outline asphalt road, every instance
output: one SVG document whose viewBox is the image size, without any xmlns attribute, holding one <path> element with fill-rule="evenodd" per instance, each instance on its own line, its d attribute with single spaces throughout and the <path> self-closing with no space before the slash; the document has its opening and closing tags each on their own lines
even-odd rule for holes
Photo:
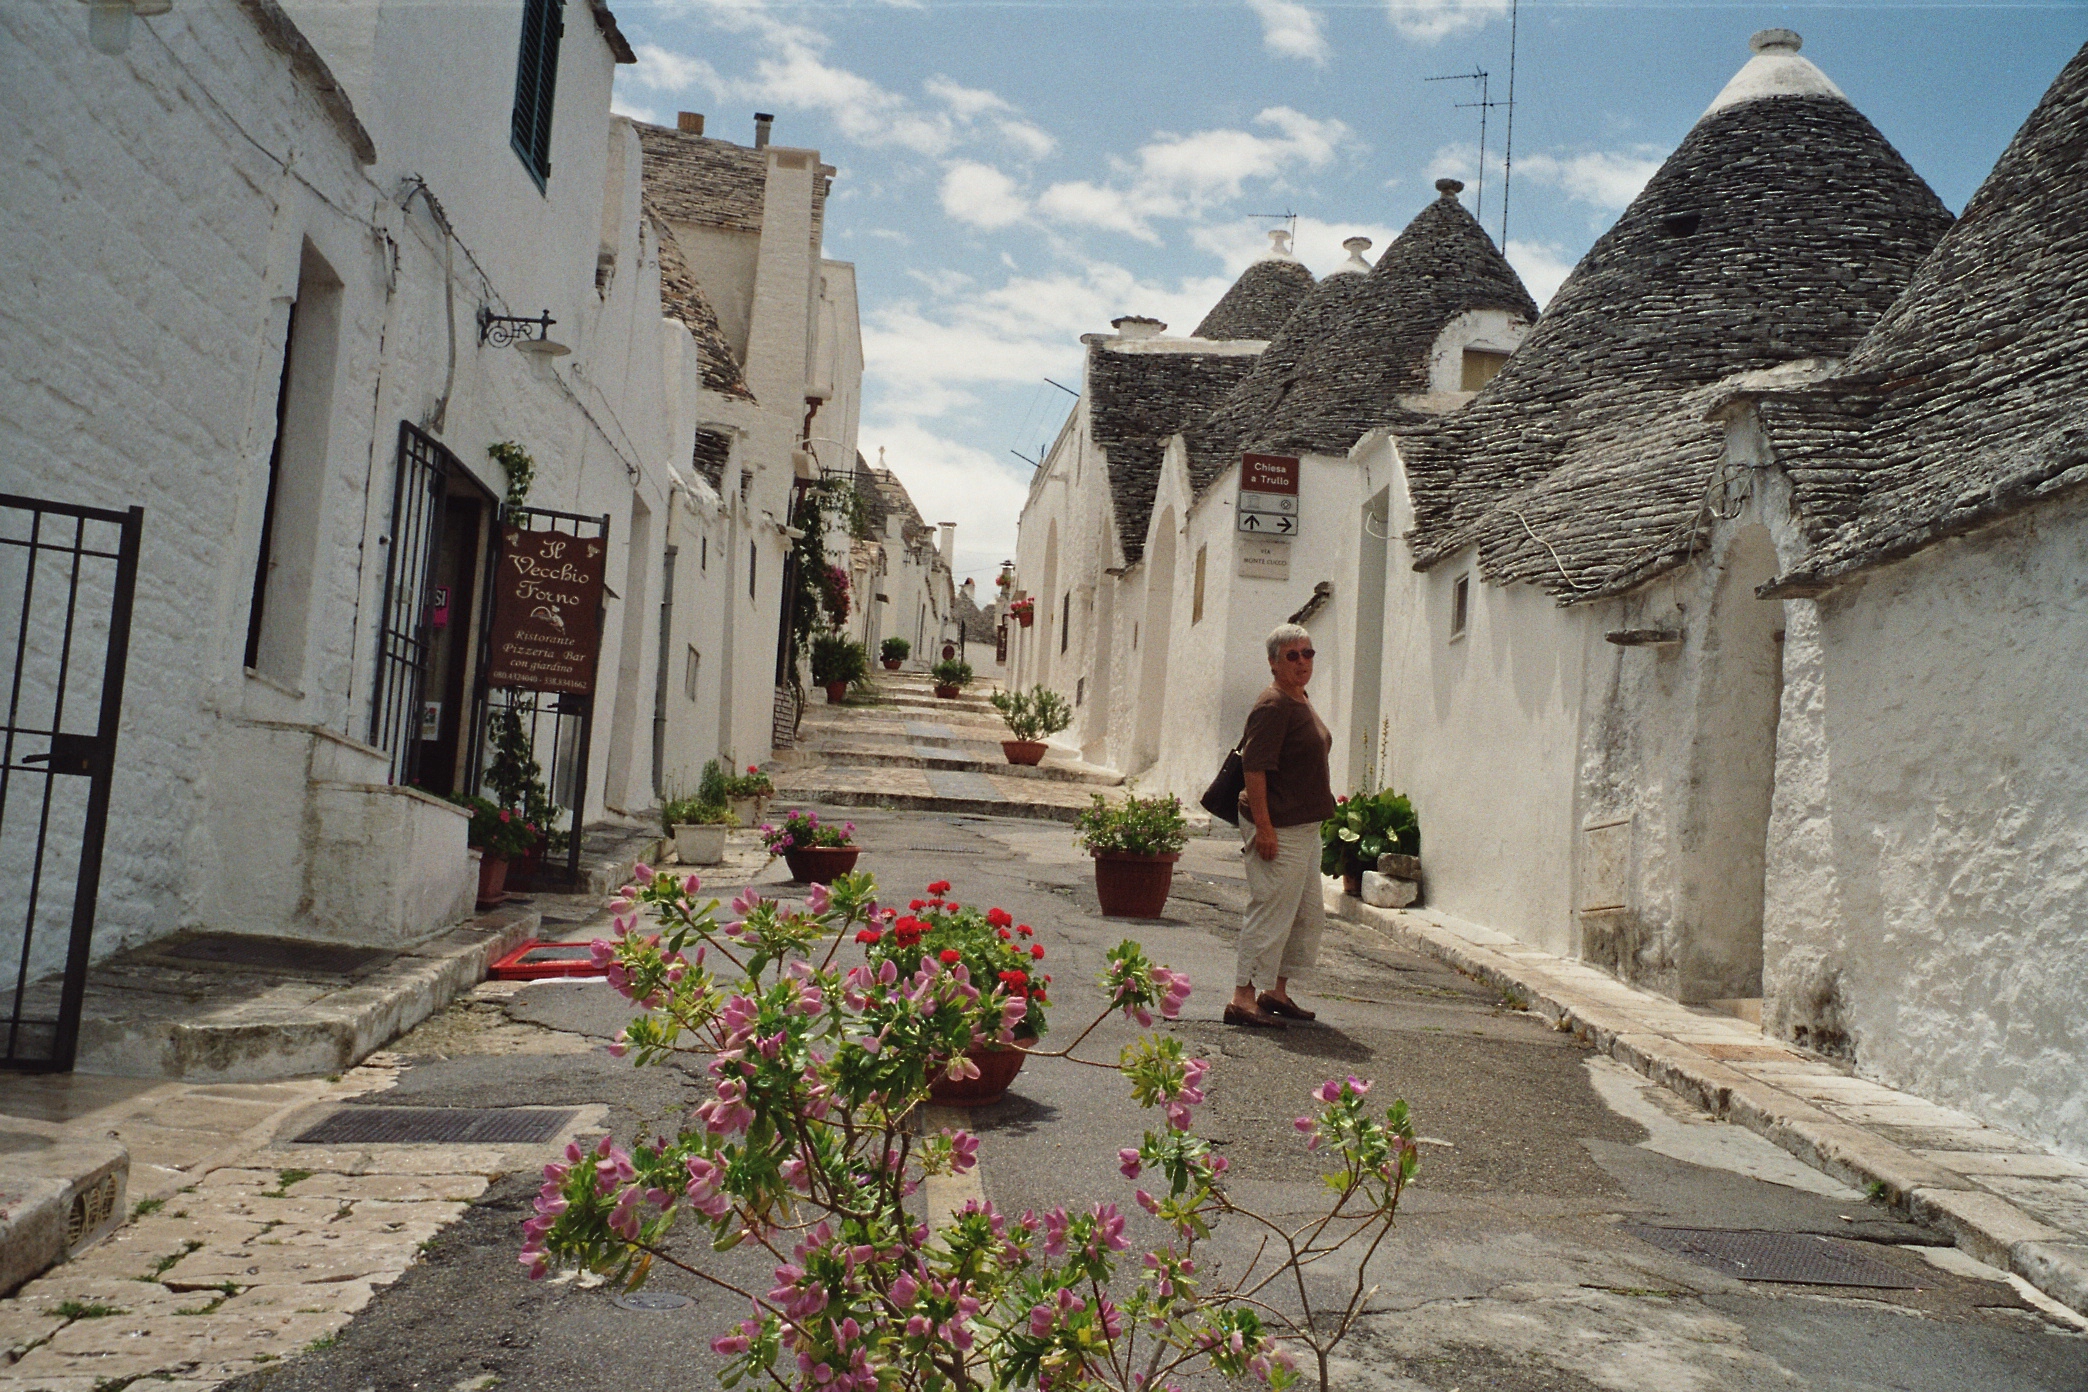
<svg viewBox="0 0 2088 1392">
<path fill-rule="evenodd" d="M 1183 860 L 1167 920 L 1135 923 L 1100 918 L 1088 866 L 1063 826 L 948 815 L 854 813 L 865 860 L 891 896 L 946 877 L 963 903 L 997 903 L 1039 928 L 1055 978 L 1055 1029 L 1100 1006 L 1093 984 L 1106 948 L 1131 935 L 1198 983 L 1177 1031 L 1213 1063 L 1199 1128 L 1232 1156 L 1236 1191 L 1269 1212 L 1298 1212 L 1314 1201 L 1318 1172 L 1289 1123 L 1322 1078 L 1354 1072 L 1411 1103 L 1423 1141 L 1422 1174 L 1370 1276 L 1378 1288 L 1333 1370 L 1340 1389 L 1675 1392 L 1688 1389 L 2088 1389 L 2088 1334 L 2024 1301 L 2015 1286 L 1747 1132 L 1713 1121 L 1455 971 L 1331 920 L 1318 970 L 1294 989 L 1321 1017 L 1278 1036 L 1220 1025 L 1243 889 L 1234 841 L 1198 841 Z M 653 1392 L 715 1386 L 707 1340 L 739 1312 L 712 1287 L 668 1270 L 648 1287 L 694 1296 L 691 1306 L 661 1313 L 620 1309 L 608 1288 L 569 1278 L 532 1285 L 514 1261 L 536 1176 L 503 1179 L 327 1348 L 243 1379 L 236 1392 L 389 1392 L 396 1389 Z M 549 983 L 452 1009 L 394 1046 L 411 1060 L 395 1090 L 365 1101 L 468 1106 L 606 1102 L 615 1134 L 668 1130 L 704 1093 L 696 1068 L 635 1069 L 600 1049 L 626 1012 L 599 983 Z M 1149 1124 L 1110 1073 L 1033 1059 L 1004 1103 L 977 1113 L 984 1192 L 1004 1211 L 1114 1201 L 1142 1224 L 1114 1156 Z M 1643 1241 L 1633 1226 L 1743 1229 L 1848 1240 L 1913 1285 L 1905 1289 L 1744 1282 Z M 700 1257 L 751 1282 L 766 1275 L 745 1252 Z M 1083 1052 L 1108 1060 L 1132 1032 L 1113 1022 Z M 1216 1256 L 1244 1260 L 1246 1230 L 1221 1227 Z"/>
</svg>

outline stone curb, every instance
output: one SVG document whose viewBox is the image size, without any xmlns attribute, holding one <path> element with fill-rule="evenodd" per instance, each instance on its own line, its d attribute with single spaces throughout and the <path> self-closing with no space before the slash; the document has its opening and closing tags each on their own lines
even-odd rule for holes
<svg viewBox="0 0 2088 1392">
<path fill-rule="evenodd" d="M 1887 1200 L 1916 1219 L 1949 1233 L 1956 1245 L 1978 1260 L 2021 1277 L 2075 1311 L 2088 1316 L 2088 1243 L 2039 1221 L 1971 1180 L 1662 1034 L 1646 1030 L 1617 1007 L 1588 1000 L 1544 970 L 1537 951 L 1504 952 L 1473 942 L 1411 913 L 1373 908 L 1334 887 L 1324 890 L 1328 913 L 1376 931 L 1529 1001 L 1532 1010 L 1715 1116 L 1755 1132 L 1799 1159 L 1858 1189 L 1881 1185 Z"/>
<path fill-rule="evenodd" d="M 537 933 L 542 918 L 534 909 L 510 908 L 481 915 L 404 953 L 366 979 L 290 1013 L 260 1010 L 250 1016 L 194 1021 L 158 1019 L 142 1024 L 92 1019 L 83 1021 L 77 1070 L 84 1073 L 229 1082 L 253 1082 L 341 1072 L 443 1008 L 458 995 L 484 979 L 494 958 Z"/>
<path fill-rule="evenodd" d="M 0 1157 L 0 1296 L 8 1295 L 27 1281 L 101 1240 L 125 1220 L 130 1158 L 126 1147 L 114 1141 L 65 1137 L 41 1151 L 20 1152 Z"/>
</svg>

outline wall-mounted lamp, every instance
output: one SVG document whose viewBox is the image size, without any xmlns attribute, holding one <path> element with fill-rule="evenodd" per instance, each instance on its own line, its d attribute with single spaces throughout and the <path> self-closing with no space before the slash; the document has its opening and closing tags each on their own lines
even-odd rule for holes
<svg viewBox="0 0 2088 1392">
<path fill-rule="evenodd" d="M 152 17 L 169 12 L 173 0 L 82 0 L 89 6 L 88 34 L 91 47 L 104 54 L 119 55 L 129 50 L 132 16 Z"/>
<path fill-rule="evenodd" d="M 487 307 L 482 305 L 478 317 L 480 345 L 491 344 L 496 347 L 514 346 L 521 351 L 548 356 L 563 356 L 571 351 L 569 347 L 550 338 L 548 331 L 556 322 L 547 311 L 535 318 L 495 314 Z M 532 335 L 527 332 L 527 326 L 535 326 L 538 331 Z"/>
</svg>

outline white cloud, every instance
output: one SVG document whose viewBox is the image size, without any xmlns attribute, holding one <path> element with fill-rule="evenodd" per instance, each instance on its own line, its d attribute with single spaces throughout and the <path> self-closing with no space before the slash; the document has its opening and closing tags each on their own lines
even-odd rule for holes
<svg viewBox="0 0 2088 1392">
<path fill-rule="evenodd" d="M 1337 119 L 1318 120 L 1286 107 L 1269 107 L 1256 115 L 1255 123 L 1277 131 L 1273 137 L 1236 129 L 1208 130 L 1185 136 L 1162 135 L 1137 151 L 1137 170 L 1141 183 L 1193 206 L 1240 196 L 1247 179 L 1274 180 L 1298 165 L 1314 169 L 1325 167 L 1349 135 L 1348 127 Z"/>
<path fill-rule="evenodd" d="M 1011 112 L 1013 107 L 991 90 L 965 87 L 946 77 L 938 75 L 927 79 L 922 86 L 928 94 L 943 102 L 961 120 L 970 121 L 987 112 Z"/>
<path fill-rule="evenodd" d="M 1016 119 L 1003 119 L 994 123 L 1002 136 L 1032 158 L 1039 159 L 1049 156 L 1057 147 L 1057 140 L 1047 132 L 1032 123 Z"/>
<path fill-rule="evenodd" d="M 1319 15 L 1296 0 L 1248 0 L 1248 4 L 1262 22 L 1264 49 L 1281 56 L 1296 58 L 1324 66 L 1330 54 Z"/>
<path fill-rule="evenodd" d="M 948 216 L 974 227 L 989 230 L 1004 228 L 1022 220 L 1027 215 L 1027 206 L 1014 180 L 993 166 L 960 159 L 948 166 L 940 188 L 941 205 Z"/>
<path fill-rule="evenodd" d="M 1011 455 L 993 453 L 941 435 L 913 419 L 898 417 L 866 420 L 860 432 L 866 455 L 873 458 L 880 445 L 885 451 L 884 462 L 905 486 L 930 525 L 948 520 L 957 523 L 955 583 L 970 577 L 989 590 L 1001 560 L 1013 556 L 1017 519 L 1026 501 L 1031 469 Z"/>
<path fill-rule="evenodd" d="M 1401 34 L 1411 39 L 1431 43 L 1451 35 L 1482 27 L 1490 20 L 1507 14 L 1510 0 L 1385 0 L 1388 17 Z"/>
<path fill-rule="evenodd" d="M 1347 261 L 1348 254 L 1341 244 L 1347 238 L 1360 235 L 1370 238 L 1373 246 L 1364 255 L 1374 261 L 1398 234 L 1399 229 L 1383 224 L 1356 222 L 1331 222 L 1303 215 L 1297 219 L 1292 253 L 1319 277 L 1334 271 Z M 1268 253 L 1267 229 L 1271 225 L 1266 220 L 1256 222 L 1230 221 L 1197 228 L 1191 235 L 1195 245 L 1221 259 L 1227 279 L 1235 278 L 1250 263 Z"/>
<path fill-rule="evenodd" d="M 658 124 L 658 117 L 652 108 L 631 103 L 623 98 L 620 94 L 612 95 L 612 114 L 624 117 L 634 121 L 649 124 Z"/>
<path fill-rule="evenodd" d="M 1573 269 L 1575 263 L 1568 259 L 1564 248 L 1555 243 L 1538 243 L 1510 239 L 1506 249 L 1506 256 L 1541 309 L 1549 301 Z"/>
<path fill-rule="evenodd" d="M 1663 162 L 1646 147 L 1638 147 L 1629 152 L 1600 151 L 1562 157 L 1540 153 L 1523 156 L 1515 164 L 1515 172 L 1561 189 L 1567 196 L 1605 209 L 1620 210 L 1628 206 Z"/>
<path fill-rule="evenodd" d="M 1156 246 L 1161 241 L 1127 193 L 1082 180 L 1053 183 L 1038 199 L 1038 210 L 1052 221 L 1123 233 Z"/>
</svg>

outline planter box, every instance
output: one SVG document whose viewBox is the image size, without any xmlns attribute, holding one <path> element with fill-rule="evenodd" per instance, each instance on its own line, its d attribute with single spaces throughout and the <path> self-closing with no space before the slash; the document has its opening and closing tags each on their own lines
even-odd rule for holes
<svg viewBox="0 0 2088 1392">
<path fill-rule="evenodd" d="M 1159 918 L 1171 888 L 1172 872 L 1180 854 L 1152 855 L 1097 851 L 1091 853 L 1095 863 L 1096 887 L 1103 914 L 1110 917 Z"/>
<path fill-rule="evenodd" d="M 734 798 L 729 800 L 730 808 L 742 826 L 754 826 L 759 824 L 768 801 L 766 797 L 757 796 L 749 798 Z"/>
<path fill-rule="evenodd" d="M 784 855 L 794 883 L 830 883 L 837 876 L 853 870 L 860 853 L 860 847 L 852 846 L 814 848 L 786 851 Z"/>
<path fill-rule="evenodd" d="M 1048 744 L 1039 741 L 1003 740 L 1001 744 L 1008 762 L 1013 765 L 1034 766 L 1040 764 L 1048 749 Z"/>
<path fill-rule="evenodd" d="M 676 852 L 682 863 L 693 865 L 713 865 L 723 862 L 728 828 L 722 824 L 675 824 L 672 829 Z"/>
</svg>

